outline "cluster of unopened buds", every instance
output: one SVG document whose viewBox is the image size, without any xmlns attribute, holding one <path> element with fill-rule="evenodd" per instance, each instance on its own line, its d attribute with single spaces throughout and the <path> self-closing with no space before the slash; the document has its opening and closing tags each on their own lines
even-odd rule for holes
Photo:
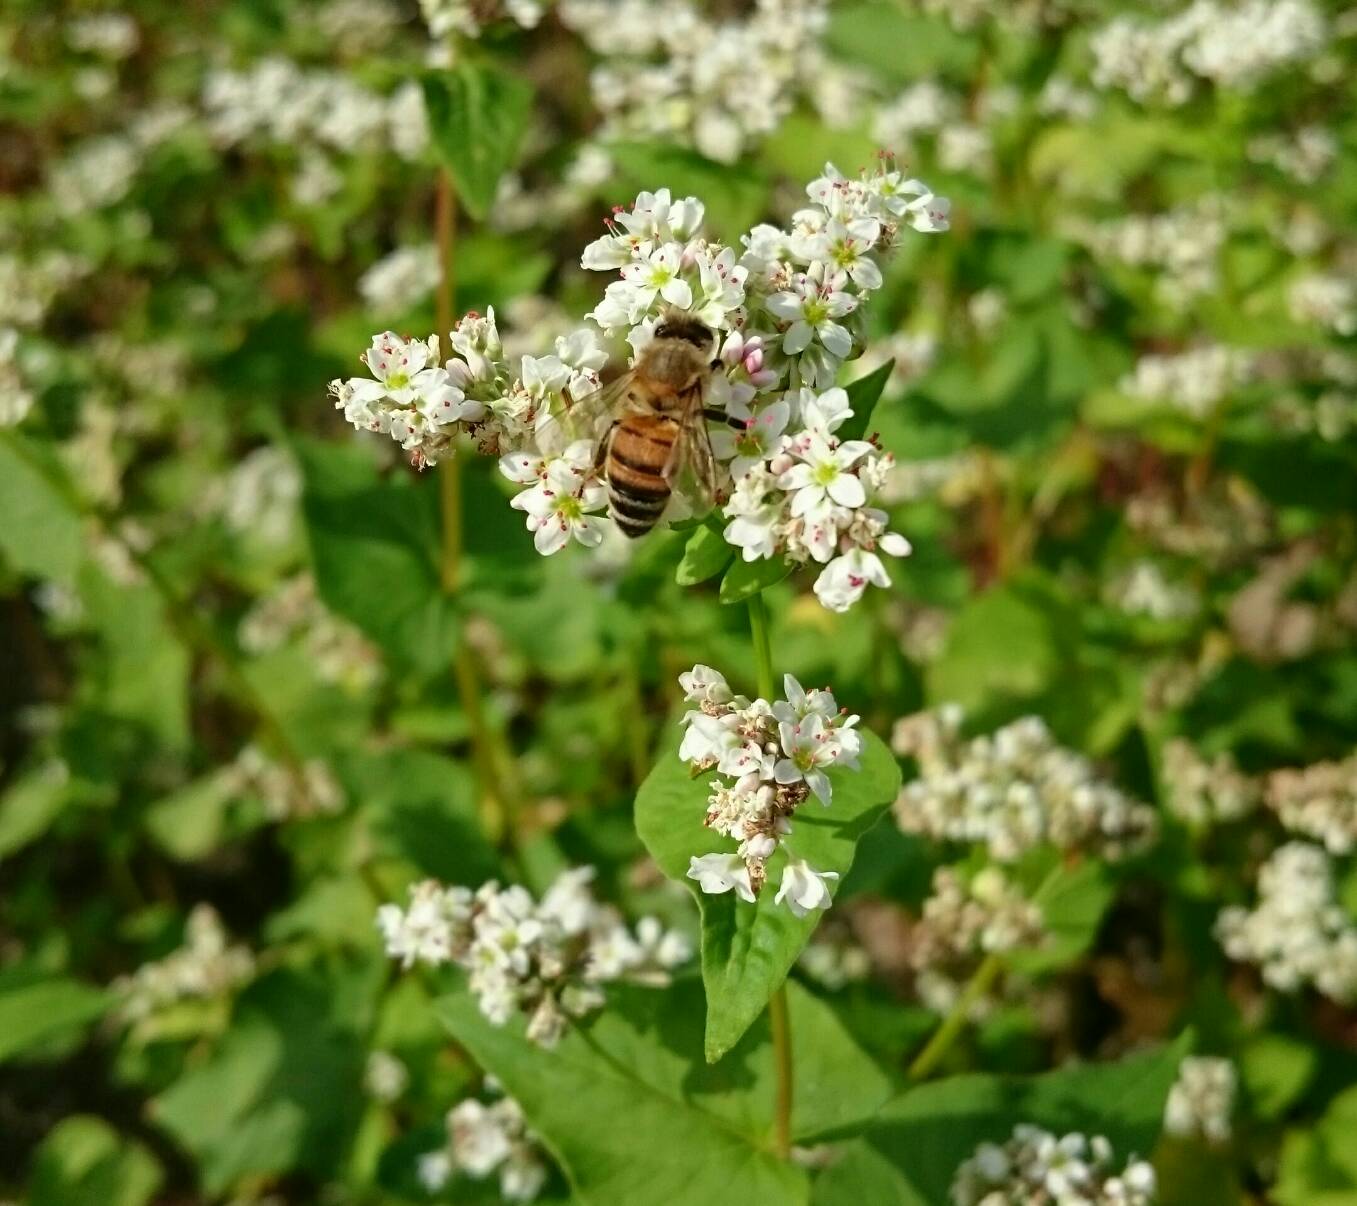
<svg viewBox="0 0 1357 1206">
<path fill-rule="evenodd" d="M 1072 1133 L 1059 1136 L 1031 1124 L 1018 1124 L 1005 1144 L 983 1143 L 957 1170 L 949 1195 L 954 1206 L 1044 1206 L 1057 1203 L 1072 1206 L 1150 1206 L 1156 1200 L 1157 1181 L 1153 1165 L 1133 1157 L 1118 1173 L 1112 1147 L 1106 1137 Z"/>
<path fill-rule="evenodd" d="M 493 880 L 477 890 L 425 881 L 412 886 L 408 908 L 384 903 L 376 917 L 388 954 L 404 966 L 456 964 L 469 971 L 469 984 L 485 1017 L 500 1026 L 517 1013 L 528 1015 L 527 1037 L 547 1047 L 558 1042 L 570 1018 L 579 1018 L 601 1007 L 605 999 L 601 985 L 623 978 L 660 987 L 668 983 L 668 971 L 690 957 L 688 942 L 677 932 L 666 932 L 655 918 L 644 918 L 632 933 L 615 910 L 596 901 L 589 887 L 594 869 L 587 866 L 562 873 L 538 902 L 521 886 L 502 887 Z"/>
<path fill-rule="evenodd" d="M 704 823 L 708 828 L 739 843 L 736 852 L 692 856 L 688 876 L 707 894 L 734 891 L 741 900 L 754 903 L 768 878 L 767 864 L 792 833 L 791 816 L 810 796 L 826 807 L 833 796 L 829 768 L 857 769 L 862 743 L 854 726 L 859 717 L 843 714 L 829 690 L 804 691 L 790 674 L 784 678 L 785 699 L 772 702 L 733 694 L 721 673 L 700 664 L 679 677 L 687 700 L 699 706 L 684 715 L 685 731 L 678 755 L 698 772 L 716 770 Z M 836 872 L 818 871 L 802 859 L 788 858 L 775 899 L 799 917 L 830 906 Z"/>
</svg>

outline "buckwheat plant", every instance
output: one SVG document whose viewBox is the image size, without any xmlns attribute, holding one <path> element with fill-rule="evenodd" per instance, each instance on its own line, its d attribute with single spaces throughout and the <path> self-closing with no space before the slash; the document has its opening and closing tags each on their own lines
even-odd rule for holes
<svg viewBox="0 0 1357 1206">
<path fill-rule="evenodd" d="M 826 807 L 832 800 L 832 786 L 825 772 L 832 765 L 856 770 L 862 742 L 854 727 L 859 717 L 846 715 L 828 690 L 805 691 L 791 675 L 784 676 L 784 698 L 776 701 L 734 695 L 722 674 L 701 664 L 679 677 L 687 701 L 699 705 L 684 715 L 685 732 L 678 755 L 698 773 L 716 769 L 704 824 L 739 843 L 735 853 L 693 856 L 687 874 L 707 894 L 734 892 L 742 900 L 753 903 L 767 882 L 766 863 L 791 834 L 794 812 L 811 798 Z M 816 870 L 803 859 L 791 858 L 786 865 L 775 899 L 798 917 L 830 907 L 837 872 Z"/>
<path fill-rule="evenodd" d="M 844 361 L 863 350 L 861 308 L 883 281 L 878 261 L 909 228 L 926 234 L 947 229 L 949 203 L 884 160 L 857 180 L 844 177 L 831 165 L 806 188 L 811 204 L 795 213 L 789 230 L 761 224 L 741 238 L 742 252 L 702 235 L 705 206 L 695 197 L 675 199 L 667 189 L 639 195 L 631 211 L 618 210 L 581 258 L 584 269 L 620 272 L 588 319 L 594 324 L 557 338 L 554 353 L 508 364 L 494 313 L 466 316 L 448 336 L 454 356 L 442 362 L 439 335 L 410 340 L 388 331 L 376 336 L 363 358 L 371 376 L 332 382 L 335 403 L 355 427 L 389 435 L 423 468 L 447 455 L 462 433 L 499 458 L 502 474 L 524 487 L 511 504 L 525 513 L 537 550 L 549 556 L 571 543 L 600 544 L 607 498 L 588 438 L 568 441 L 561 417 L 596 388 L 609 357 L 605 340 L 623 340 L 635 355 L 648 342 L 664 308 L 690 312 L 719 334 L 719 367 L 708 404 L 737 422 L 712 433 L 721 475 L 723 534 L 747 562 L 779 559 L 821 565 L 814 593 L 829 610 L 846 611 L 872 586 L 890 585 L 880 554 L 907 556 L 911 545 L 887 527 L 887 513 L 870 505 L 890 474 L 893 459 L 868 440 L 843 438 L 837 433 L 854 414 L 847 393 L 833 384 Z"/>
<path fill-rule="evenodd" d="M 670 970 L 689 959 L 688 943 L 677 932 L 667 931 L 653 918 L 644 919 L 632 933 L 615 910 L 596 902 L 589 887 L 594 868 L 584 867 L 563 873 L 538 902 L 525 888 L 489 882 L 475 891 L 461 886 L 446 887 L 430 880 L 412 886 L 408 907 L 382 904 L 376 918 L 388 954 L 406 967 L 454 964 L 468 971 L 470 986 L 485 1017 L 500 1027 L 516 1014 L 527 1015 L 527 1037 L 547 1048 L 557 1044 L 571 1018 L 580 1018 L 602 1007 L 607 996 L 602 986 L 623 978 L 660 987 L 668 983 Z"/>
<path fill-rule="evenodd" d="M 1236 1103 L 1238 1077 L 1233 1063 L 1229 1059 L 1207 1056 L 1193 1056 L 1183 1060 L 1166 1104 L 1164 1123 L 1167 1133 L 1184 1138 L 1198 1138 L 1214 1144 L 1227 1143 L 1232 1134 L 1232 1117 Z"/>
</svg>

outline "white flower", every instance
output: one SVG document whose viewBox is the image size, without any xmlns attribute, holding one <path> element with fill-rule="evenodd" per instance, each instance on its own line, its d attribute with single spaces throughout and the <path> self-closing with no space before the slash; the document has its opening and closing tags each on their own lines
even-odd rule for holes
<svg viewBox="0 0 1357 1206">
<path fill-rule="evenodd" d="M 715 765 L 722 761 L 729 753 L 743 749 L 744 744 L 733 716 L 714 716 L 699 712 L 689 712 L 684 719 L 686 727 L 678 755 L 681 760 L 701 765 Z"/>
<path fill-rule="evenodd" d="M 680 277 L 683 255 L 682 245 L 675 243 L 666 243 L 648 254 L 625 265 L 622 270 L 623 279 L 632 289 L 631 318 L 635 321 L 652 309 L 658 298 L 680 309 L 687 309 L 692 303 L 691 286 Z"/>
<path fill-rule="evenodd" d="M 843 278 L 847 277 L 860 289 L 866 291 L 880 288 L 882 283 L 880 268 L 868 254 L 880 239 L 881 223 L 873 218 L 857 218 L 846 222 L 833 217 L 825 228 L 813 241 L 814 250 L 811 258 L 827 262 L 835 274 L 834 280 L 842 285 Z"/>
<path fill-rule="evenodd" d="M 796 917 L 800 918 L 815 910 L 824 910 L 830 907 L 832 900 L 829 883 L 840 879 L 837 872 L 817 872 L 805 860 L 790 860 L 784 870 L 780 886 L 775 898 L 775 903 L 786 903 Z"/>
<path fill-rule="evenodd" d="M 424 1189 L 431 1194 L 440 1193 L 453 1174 L 453 1164 L 451 1155 L 444 1148 L 419 1155 L 417 1163 L 417 1176 Z"/>
<path fill-rule="evenodd" d="M 720 428 L 711 434 L 713 452 L 719 460 L 730 461 L 730 471 L 732 478 L 738 481 L 747 472 L 767 459 L 777 448 L 790 419 L 791 406 L 784 398 L 760 410 L 742 429 Z"/>
<path fill-rule="evenodd" d="M 836 730 L 826 725 L 823 716 L 813 714 L 796 723 L 779 722 L 779 735 L 785 756 L 777 761 L 773 773 L 775 780 L 781 784 L 805 782 L 817 799 L 827 806 L 832 800 L 832 786 L 823 768 L 833 765 L 838 760 L 841 750 Z"/>
<path fill-rule="evenodd" d="M 721 894 L 733 889 L 741 900 L 753 903 L 756 898 L 751 885 L 749 872 L 741 855 L 712 853 L 702 856 L 691 856 L 687 878 L 697 881 L 704 894 Z"/>
<path fill-rule="evenodd" d="M 869 584 L 884 588 L 890 585 L 890 580 L 880 559 L 875 553 L 861 548 L 855 548 L 831 561 L 817 578 L 812 589 L 823 606 L 834 612 L 844 613 L 859 600 Z M 897 535 L 889 547 L 902 550 L 898 555 L 906 555 L 909 551 L 908 543 Z"/>
<path fill-rule="evenodd" d="M 749 269 L 736 263 L 734 249 L 725 246 L 715 256 L 705 253 L 697 256 L 700 294 L 694 309 L 694 315 L 712 329 L 723 329 L 729 325 L 729 314 L 742 306 L 745 296 L 745 283 Z"/>
<path fill-rule="evenodd" d="M 778 478 L 778 485 L 781 489 L 792 492 L 791 513 L 794 517 L 821 518 L 831 502 L 847 508 L 858 508 L 866 503 L 865 489 L 859 477 L 848 471 L 864 456 L 873 451 L 873 446 L 866 441 L 852 440 L 840 444 L 812 429 L 795 447 L 795 455 L 801 459 Z"/>
<path fill-rule="evenodd" d="M 550 555 L 561 550 L 572 539 L 587 547 L 595 547 L 603 540 L 605 521 L 594 513 L 604 509 L 607 502 L 607 488 L 590 476 L 592 445 L 585 439 L 571 444 L 562 455 L 540 462 L 518 453 L 501 459 L 501 471 L 512 480 L 522 480 L 531 469 L 536 469 L 535 484 L 514 496 L 509 505 L 526 513 L 528 529 L 535 533 L 534 546 L 541 555 Z"/>
<path fill-rule="evenodd" d="M 733 695 L 724 676 L 710 667 L 698 663 L 689 671 L 680 674 L 678 682 L 685 692 L 684 699 L 688 702 L 709 702 L 717 704 L 729 703 L 732 699 Z"/>
<path fill-rule="evenodd" d="M 458 1104 L 449 1114 L 447 1120 L 455 1160 L 458 1166 L 474 1177 L 483 1177 L 492 1171 L 508 1156 L 511 1149 L 511 1139 L 506 1130 L 502 1113 L 474 1099 L 468 1099 Z"/>
<path fill-rule="evenodd" d="M 768 310 L 779 319 L 790 324 L 782 338 L 782 351 L 791 356 L 806 350 L 816 338 L 830 354 L 841 360 L 847 358 L 852 349 L 852 339 L 847 329 L 834 320 L 853 312 L 858 301 L 851 295 L 841 290 L 824 291 L 807 276 L 801 275 L 794 280 L 790 289 L 775 293 L 768 297 L 766 303 Z"/>
<path fill-rule="evenodd" d="M 813 689 L 807 693 L 794 676 L 787 674 L 784 678 L 784 701 L 777 701 L 772 706 L 772 714 L 780 722 L 795 724 L 813 715 L 817 715 L 827 722 L 835 719 L 839 713 L 838 705 L 832 693 L 826 690 Z"/>
</svg>

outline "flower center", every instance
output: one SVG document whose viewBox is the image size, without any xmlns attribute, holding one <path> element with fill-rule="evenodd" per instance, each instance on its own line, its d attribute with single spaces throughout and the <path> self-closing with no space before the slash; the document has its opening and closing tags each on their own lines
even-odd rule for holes
<svg viewBox="0 0 1357 1206">
<path fill-rule="evenodd" d="M 388 375 L 387 382 L 388 389 L 403 389 L 407 387 L 411 381 L 408 373 L 402 370 L 398 370 Z"/>
<path fill-rule="evenodd" d="M 817 326 L 824 322 L 829 316 L 828 307 L 824 301 L 818 298 L 813 298 L 805 301 L 802 308 L 803 318 L 810 326 Z"/>
</svg>

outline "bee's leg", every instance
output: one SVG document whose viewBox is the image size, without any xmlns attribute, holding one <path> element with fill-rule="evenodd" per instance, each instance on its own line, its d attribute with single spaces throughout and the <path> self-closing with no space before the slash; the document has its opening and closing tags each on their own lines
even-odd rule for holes
<svg viewBox="0 0 1357 1206">
<path fill-rule="evenodd" d="M 614 422 L 608 429 L 600 441 L 595 455 L 593 468 L 596 474 L 602 477 L 612 439 L 619 423 Z"/>
<path fill-rule="evenodd" d="M 744 430 L 746 426 L 746 421 L 735 418 L 716 408 L 708 407 L 703 410 L 704 417 L 710 421 L 726 425 L 737 430 Z"/>
</svg>

